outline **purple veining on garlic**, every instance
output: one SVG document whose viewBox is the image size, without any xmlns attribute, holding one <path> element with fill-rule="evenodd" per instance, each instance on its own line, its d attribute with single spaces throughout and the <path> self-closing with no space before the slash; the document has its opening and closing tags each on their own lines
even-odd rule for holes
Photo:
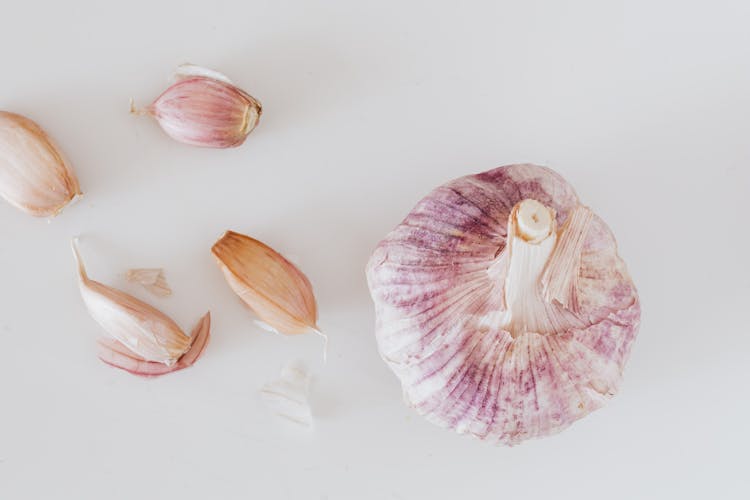
<svg viewBox="0 0 750 500">
<path fill-rule="evenodd" d="M 581 204 L 571 186 L 553 170 L 533 165 L 513 165 L 454 180 L 432 191 L 379 245 L 368 263 L 367 276 L 376 309 L 376 335 L 381 355 L 401 381 L 407 402 L 433 423 L 507 445 L 557 432 L 605 403 L 617 390 L 639 323 L 640 313 L 637 292 L 617 251 L 615 240 L 605 223 L 595 215 L 588 215 L 586 229 L 572 234 L 580 235 L 578 266 L 571 271 L 575 296 L 571 312 L 556 300 L 543 305 L 551 320 L 528 322 L 550 331 L 538 331 L 512 326 L 525 302 L 511 297 L 511 308 L 506 302 L 505 281 L 513 258 L 509 246 L 509 216 L 522 200 L 535 200 L 554 213 L 555 238 L 562 234 L 569 214 Z M 540 250 L 520 242 L 518 252 Z M 548 248 L 555 243 L 558 239 L 545 241 Z"/>
</svg>

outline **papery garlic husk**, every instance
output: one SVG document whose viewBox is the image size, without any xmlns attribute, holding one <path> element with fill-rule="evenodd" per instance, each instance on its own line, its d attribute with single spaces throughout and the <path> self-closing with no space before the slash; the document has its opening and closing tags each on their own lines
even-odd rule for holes
<svg viewBox="0 0 750 500">
<path fill-rule="evenodd" d="M 299 359 L 286 364 L 282 370 L 280 378 L 265 385 L 261 390 L 261 396 L 268 407 L 277 415 L 305 427 L 312 426 L 313 418 L 308 399 L 310 387 L 311 376 L 305 365 Z"/>
<path fill-rule="evenodd" d="M 78 268 L 80 291 L 85 304 L 91 316 L 118 345 L 107 341 L 100 341 L 100 358 L 108 363 L 141 375 L 158 375 L 191 365 L 202 353 L 208 341 L 210 325 L 210 317 L 207 313 L 199 322 L 192 335 L 188 337 L 173 320 L 152 306 L 128 294 L 90 279 L 87 274 L 74 240 L 72 247 Z M 153 366 L 145 363 L 162 364 L 164 368 Z M 127 356 L 129 360 L 122 357 Z"/>
<path fill-rule="evenodd" d="M 601 406 L 616 393 L 641 319 L 637 291 L 618 253 L 614 237 L 605 223 L 579 201 L 572 187 L 552 169 L 533 165 L 512 165 L 454 180 L 434 190 L 380 243 L 368 263 L 367 278 L 376 309 L 376 336 L 381 356 L 400 379 L 407 402 L 433 423 L 497 443 L 511 444 L 557 432 Z"/>
<path fill-rule="evenodd" d="M 172 291 L 165 278 L 163 269 L 157 268 L 138 268 L 134 269 L 129 269 L 126 274 L 126 279 L 130 282 L 137 283 L 153 294 L 160 297 L 165 297 L 171 295 Z"/>
<path fill-rule="evenodd" d="M 0 111 L 0 195 L 15 207 L 34 216 L 45 217 L 55 216 L 72 200 L 81 193 L 78 181 L 70 165 L 58 148 L 41 127 L 31 120 L 15 113 Z"/>
<path fill-rule="evenodd" d="M 183 143 L 197 146 L 215 148 L 226 148 L 240 146 L 252 130 L 256 127 L 262 112 L 262 106 L 256 99 L 233 84 L 230 80 L 220 73 L 193 65 L 181 65 L 175 75 L 176 81 L 142 112 L 131 106 L 131 112 L 149 114 L 155 118 L 163 130 L 172 138 Z"/>
<path fill-rule="evenodd" d="M 317 307 L 311 284 L 305 275 L 295 266 L 280 254 L 260 241 L 245 235 L 228 230 L 212 247 L 212 252 L 228 283 L 233 290 L 252 310 L 261 320 L 280 333 L 295 334 L 311 332 L 320 333 L 317 323 Z"/>
</svg>

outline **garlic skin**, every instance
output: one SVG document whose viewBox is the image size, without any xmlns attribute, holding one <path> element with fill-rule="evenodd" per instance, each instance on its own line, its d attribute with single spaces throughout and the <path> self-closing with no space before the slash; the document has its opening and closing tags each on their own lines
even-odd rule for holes
<svg viewBox="0 0 750 500">
<path fill-rule="evenodd" d="M 174 363 L 170 365 L 159 362 L 149 361 L 136 354 L 115 339 L 102 337 L 97 340 L 98 356 L 104 363 L 142 377 L 155 377 L 183 369 L 193 365 L 204 353 L 210 339 L 210 313 L 205 313 L 191 333 L 190 337 L 192 344 L 189 350 Z"/>
<path fill-rule="evenodd" d="M 0 195 L 11 204 L 21 210 L 37 217 L 49 217 L 57 215 L 69 202 L 82 193 L 72 168 L 54 143 L 41 127 L 31 120 L 15 113 L 0 111 Z"/>
<path fill-rule="evenodd" d="M 311 381 L 311 374 L 305 365 L 300 360 L 292 360 L 282 369 L 280 378 L 263 386 L 260 392 L 263 400 L 269 408 L 277 415 L 305 427 L 311 427 L 313 423 L 313 417 L 310 405 L 308 401 Z"/>
<path fill-rule="evenodd" d="M 188 337 L 173 320 L 152 306 L 128 294 L 90 279 L 87 274 L 74 239 L 72 246 L 74 255 L 78 268 L 80 291 L 84 302 L 90 314 L 106 333 L 121 345 L 121 349 L 110 343 L 99 344 L 115 350 L 124 349 L 130 352 L 133 360 L 163 364 L 167 368 L 171 368 L 189 352 L 198 335 Z M 203 351 L 209 335 L 210 318 L 207 314 L 200 321 L 195 333 L 205 332 L 201 334 L 203 345 L 193 360 L 185 360 L 183 364 L 190 361 L 190 365 Z"/>
<path fill-rule="evenodd" d="M 615 240 L 607 225 L 580 202 L 571 186 L 553 170 L 529 164 L 508 166 L 454 180 L 434 190 L 378 245 L 367 266 L 368 283 L 376 308 L 376 337 L 381 355 L 401 381 L 407 403 L 432 423 L 502 445 L 556 433 L 601 406 L 616 393 L 640 322 L 640 307 L 636 290 L 618 253 Z"/>
<path fill-rule="evenodd" d="M 300 270 L 280 254 L 260 241 L 245 235 L 228 230 L 213 246 L 211 251 L 231 288 L 257 315 L 261 320 L 280 333 L 295 334 L 314 332 L 322 335 L 317 325 L 317 306 L 310 282 Z"/>
<path fill-rule="evenodd" d="M 154 117 L 165 132 L 176 141 L 195 146 L 213 148 L 227 148 L 240 146 L 257 125 L 262 113 L 262 106 L 256 99 L 234 85 L 223 74 L 193 65 L 182 65 L 177 71 L 175 76 L 177 81 L 161 94 L 152 104 L 142 111 L 136 110 L 131 104 L 131 112 L 139 114 L 148 114 Z"/>
<path fill-rule="evenodd" d="M 153 294 L 160 297 L 166 297 L 171 295 L 172 291 L 165 278 L 163 269 L 159 268 L 138 268 L 134 269 L 129 269 L 126 274 L 126 279 L 130 282 L 137 283 Z"/>
</svg>

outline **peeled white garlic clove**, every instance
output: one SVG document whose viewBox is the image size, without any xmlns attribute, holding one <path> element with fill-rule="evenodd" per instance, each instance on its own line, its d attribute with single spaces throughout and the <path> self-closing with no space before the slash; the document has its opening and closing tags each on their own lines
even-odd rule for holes
<svg viewBox="0 0 750 500">
<path fill-rule="evenodd" d="M 33 121 L 20 115 L 0 110 L 0 195 L 14 206 L 34 216 L 47 217 L 56 215 L 72 200 L 81 193 L 77 179 L 70 165 L 48 135 Z"/>
<path fill-rule="evenodd" d="M 310 282 L 300 270 L 280 254 L 265 244 L 248 236 L 228 230 L 212 247 L 212 252 L 229 285 L 260 319 L 276 331 L 287 334 L 296 334 L 312 332 L 320 334 L 317 324 L 317 306 Z"/>
<path fill-rule="evenodd" d="M 161 364 L 167 368 L 164 373 L 191 365 L 203 351 L 209 338 L 210 318 L 208 314 L 201 319 L 192 336 L 187 336 L 173 320 L 152 306 L 132 296 L 88 278 L 74 239 L 72 247 L 78 268 L 81 295 L 90 314 L 101 327 L 120 345 L 105 341 L 100 343 L 100 356 L 104 361 L 129 371 L 147 375 L 162 374 L 151 365 L 137 364 L 141 362 L 151 362 Z M 131 363 L 121 357 L 128 355 L 131 359 Z"/>
<path fill-rule="evenodd" d="M 158 268 L 140 268 L 127 270 L 126 279 L 131 282 L 137 283 L 156 296 L 165 297 L 171 295 L 172 291 L 167 282 L 162 269 Z"/>
<path fill-rule="evenodd" d="M 268 407 L 278 415 L 306 427 L 312 426 L 313 420 L 312 414 L 308 399 L 311 377 L 306 367 L 299 361 L 292 361 L 283 368 L 280 378 L 265 385 L 261 390 L 261 396 Z"/>
<path fill-rule="evenodd" d="M 434 424 L 507 445 L 557 432 L 602 405 L 616 393 L 641 318 L 637 292 L 617 251 L 615 240 L 605 223 L 580 203 L 571 186 L 553 170 L 533 165 L 512 165 L 451 181 L 433 191 L 381 242 L 368 263 L 367 276 L 377 315 L 376 336 L 381 355 L 400 379 L 408 403 Z"/>
<path fill-rule="evenodd" d="M 180 142 L 201 147 L 222 148 L 236 147 L 242 144 L 250 132 L 256 127 L 262 112 L 261 104 L 254 98 L 231 83 L 229 79 L 220 73 L 193 65 L 184 65 L 179 67 L 176 73 L 176 81 L 143 111 L 136 110 L 131 103 L 131 112 L 139 114 L 148 114 L 154 117 L 165 132 L 174 139 Z"/>
</svg>

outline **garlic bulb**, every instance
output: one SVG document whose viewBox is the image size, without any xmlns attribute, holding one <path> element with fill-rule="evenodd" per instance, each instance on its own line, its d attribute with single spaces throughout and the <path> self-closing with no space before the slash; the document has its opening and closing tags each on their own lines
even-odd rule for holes
<svg viewBox="0 0 750 500">
<path fill-rule="evenodd" d="M 78 266 L 79 282 L 82 298 L 90 314 L 112 339 L 99 341 L 99 355 L 102 360 L 110 364 L 137 374 L 150 376 L 163 374 L 192 365 L 203 352 L 209 339 L 210 317 L 208 313 L 199 321 L 191 336 L 187 336 L 173 320 L 152 306 L 130 295 L 90 279 L 87 274 L 74 240 L 72 245 L 75 259 Z"/>
<path fill-rule="evenodd" d="M 77 179 L 71 167 L 50 138 L 35 122 L 18 114 L 0 111 L 0 195 L 14 206 L 34 216 L 46 217 L 56 215 L 72 200 L 81 193 Z"/>
<path fill-rule="evenodd" d="M 262 113 L 262 107 L 257 100 L 231 83 L 227 77 L 215 71 L 188 64 L 179 67 L 175 75 L 177 81 L 159 96 L 152 104 L 142 111 L 138 110 L 131 104 L 131 112 L 138 114 L 148 114 L 154 117 L 165 132 L 174 139 L 180 142 L 201 147 L 222 148 L 236 147 L 242 144 L 248 135 L 256 126 Z"/>
<path fill-rule="evenodd" d="M 265 244 L 248 236 L 228 230 L 212 247 L 212 252 L 229 285 L 242 300 L 247 305 L 254 311 L 261 320 L 280 333 L 293 334 L 312 332 L 321 334 L 317 326 L 317 306 L 310 282 L 300 270 L 280 254 Z"/>
<path fill-rule="evenodd" d="M 557 432 L 601 406 L 616 393 L 640 321 L 638 294 L 618 253 L 614 237 L 604 222 L 580 203 L 571 186 L 553 170 L 533 165 L 512 165 L 454 180 L 434 190 L 380 243 L 368 263 L 367 276 L 377 315 L 376 336 L 381 356 L 400 379 L 407 402 L 430 421 L 438 425 L 507 445 Z"/>
</svg>

